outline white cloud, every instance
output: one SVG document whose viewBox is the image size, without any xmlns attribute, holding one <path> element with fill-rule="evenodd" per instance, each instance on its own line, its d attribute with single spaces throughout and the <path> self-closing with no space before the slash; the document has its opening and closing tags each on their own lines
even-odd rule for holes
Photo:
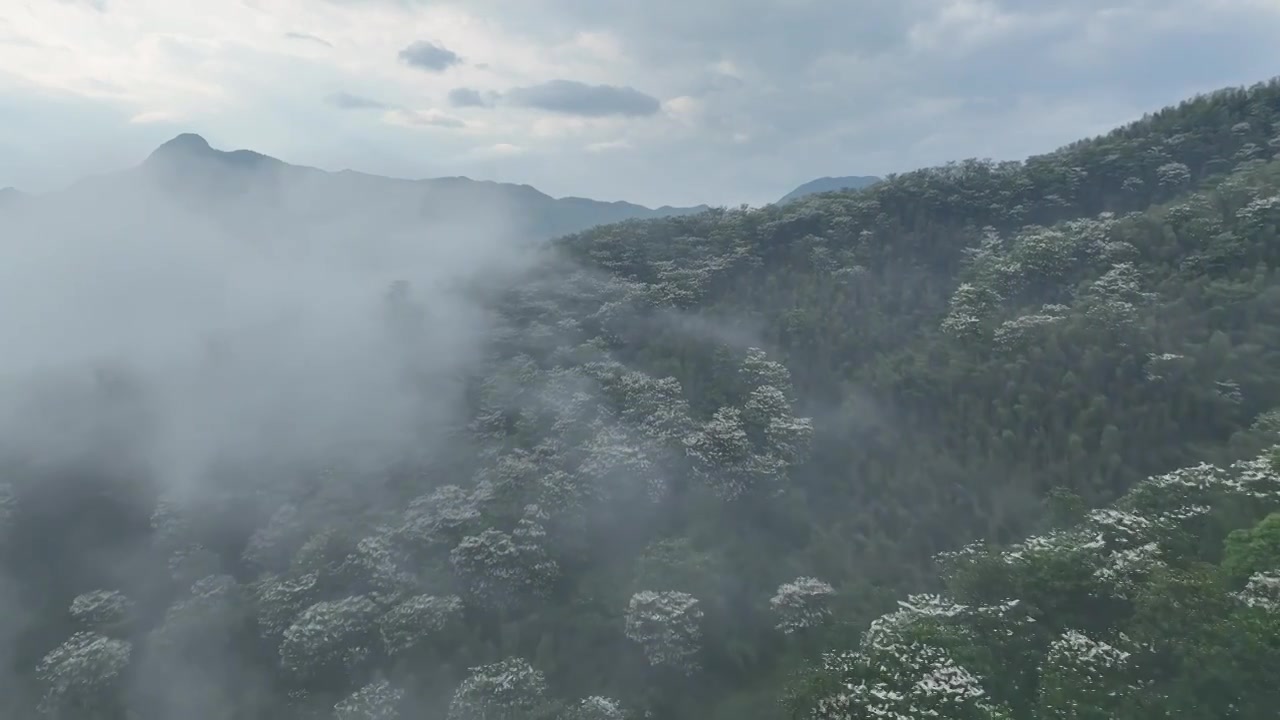
<svg viewBox="0 0 1280 720">
<path fill-rule="evenodd" d="M 182 119 L 182 116 L 174 112 L 162 110 L 146 111 L 134 115 L 129 119 L 129 123 L 136 124 L 171 123 Z"/>
<path fill-rule="evenodd" d="M 589 152 L 594 153 L 598 153 L 629 149 L 633 146 L 626 140 L 619 139 L 617 140 L 601 141 L 588 144 L 584 148 Z"/>
<path fill-rule="evenodd" d="M 384 120 L 389 124 L 413 127 L 461 128 L 466 126 L 465 121 L 433 108 L 423 110 L 397 109 L 387 111 L 384 115 Z"/>
<path fill-rule="evenodd" d="M 1272 0 L 1089 0 L 1052 4 L 1037 0 L 657 0 L 636 4 L 575 0 L 359 0 L 111 0 L 99 10 L 86 3 L 27 0 L 0 18 L 0 115 L 38 146 L 65 154 L 40 162 L 29 149 L 0 147 L 0 185 L 28 186 L 85 173 L 172 135 L 176 126 L 200 132 L 222 147 L 249 147 L 296 163 L 413 176 L 471 174 L 527 182 L 552 194 L 618 197 L 651 204 L 763 202 L 787 192 L 792 177 L 882 173 L 971 156 L 1012 157 L 1064 143 L 1199 91 L 1263 79 L 1280 67 L 1280 4 Z M 644 116 L 575 117 L 502 101 L 512 89 L 545 87 L 552 80 L 633 90 L 661 101 L 659 112 Z M 425 39 L 463 58 L 442 72 L 424 72 L 399 61 L 398 52 Z M 52 121 L 53 107 L 83 102 L 101 111 Z M 473 90 L 484 103 L 451 103 L 448 94 L 459 87 Z M 332 98 L 364 98 L 367 112 L 353 112 Z M 83 157 L 90 142 L 111 146 L 111 153 Z"/>
</svg>

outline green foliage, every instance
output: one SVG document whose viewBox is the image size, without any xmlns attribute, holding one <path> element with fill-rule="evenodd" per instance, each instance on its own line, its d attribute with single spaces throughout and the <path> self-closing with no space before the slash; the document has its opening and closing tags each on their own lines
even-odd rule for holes
<svg viewBox="0 0 1280 720">
<path fill-rule="evenodd" d="M 839 680 L 806 679 L 793 690 L 789 701 L 814 719 L 877 716 L 893 712 L 918 717 L 929 709 L 885 706 L 885 696 L 904 703 L 923 674 L 950 662 L 948 677 L 963 678 L 971 703 L 940 709 L 934 718 L 965 718 L 1003 706 L 1020 718 L 1136 720 L 1149 717 L 1261 718 L 1273 715 L 1277 690 L 1257 673 L 1280 655 L 1279 574 L 1275 556 L 1252 552 L 1272 528 L 1274 513 L 1243 535 L 1229 529 L 1230 518 L 1259 515 L 1280 502 L 1280 478 L 1265 456 L 1223 469 L 1201 464 L 1145 480 L 1111 507 L 1091 512 L 1078 524 L 1001 549 L 974 546 L 942 557 L 950 596 L 911 596 L 898 611 L 873 621 L 858 650 L 831 657 L 812 673 Z M 992 591 L 1010 598 L 999 605 L 983 607 L 963 604 Z M 1212 562 L 1213 542 L 1226 536 L 1229 551 L 1220 564 Z M 1191 528 L 1207 542 L 1186 543 L 1183 531 Z M 1241 570 L 1253 572 L 1247 584 L 1237 579 Z"/>
<path fill-rule="evenodd" d="M 1280 665 L 1280 507 L 1272 449 L 1280 434 L 1280 164 L 1262 150 L 1280 134 L 1280 81 L 1199 97 L 1108 134 L 1021 162 L 964 161 L 890 177 L 864 190 L 816 195 L 775 207 L 728 209 L 596 228 L 552 242 L 520 277 L 474 288 L 488 317 L 483 353 L 460 379 L 467 406 L 418 454 L 375 467 L 214 467 L 183 495 L 156 492 L 167 481 L 134 469 L 77 468 L 87 487 L 50 502 L 59 473 L 10 457 L 0 489 L 0 567 L 31 608 L 13 652 L 28 692 L 54 717 L 188 717 L 215 707 L 227 717 L 692 719 L 853 718 L 1267 718 L 1280 703 L 1272 670 Z M 419 333 L 432 321 L 398 284 L 385 298 L 396 332 Z M 173 685 L 131 692 L 136 677 L 175 678 Z"/>
</svg>

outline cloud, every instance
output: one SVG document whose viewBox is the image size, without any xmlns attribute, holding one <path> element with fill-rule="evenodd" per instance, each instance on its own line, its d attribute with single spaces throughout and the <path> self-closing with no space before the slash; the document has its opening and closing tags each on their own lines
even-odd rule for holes
<svg viewBox="0 0 1280 720">
<path fill-rule="evenodd" d="M 129 119 L 129 124 L 140 124 L 171 123 L 180 120 L 182 116 L 169 111 L 160 110 L 156 111 L 149 111 L 136 114 Z"/>
<path fill-rule="evenodd" d="M 67 4 L 78 4 L 86 6 L 100 12 L 105 12 L 107 9 L 107 0 L 57 0 L 60 2 Z"/>
<path fill-rule="evenodd" d="M 454 52 L 432 42 L 419 40 L 401 50 L 398 55 L 399 59 L 407 65 L 432 72 L 440 72 L 462 62 L 462 58 Z"/>
<path fill-rule="evenodd" d="M 661 104 L 656 98 L 630 87 L 607 85 L 591 85 L 571 80 L 558 79 L 531 86 L 515 88 L 507 92 L 504 97 L 513 104 L 552 112 L 589 117 L 600 117 L 612 115 L 633 116 L 645 116 L 657 113 Z"/>
<path fill-rule="evenodd" d="M 480 148 L 471 153 L 477 157 L 486 158 L 509 157 L 523 154 L 528 151 L 520 146 L 510 143 L 495 143 L 495 144 Z"/>
<path fill-rule="evenodd" d="M 335 46 L 328 41 L 318 36 L 307 33 L 290 31 L 284 33 L 284 37 L 291 39 L 308 41 L 316 43 L 331 48 Z"/>
<path fill-rule="evenodd" d="M 629 149 L 633 146 L 626 140 L 619 139 L 586 144 L 585 149 L 589 152 L 594 153 L 598 153 L 619 150 Z"/>
<path fill-rule="evenodd" d="M 451 105 L 455 107 L 483 107 L 490 104 L 483 95 L 477 90 L 471 88 L 459 87 L 451 90 L 448 95 L 448 99 Z"/>
<path fill-rule="evenodd" d="M 341 109 L 387 109 L 388 105 L 380 101 L 361 96 L 343 92 L 338 92 L 330 95 L 325 98 L 327 103 Z"/>
<path fill-rule="evenodd" d="M 0 116 L 17 141 L 0 138 L 0 185 L 44 186 L 133 161 L 173 133 L 163 123 L 131 124 L 130 118 L 161 110 L 199 120 L 211 137 L 304 164 L 406 176 L 463 175 L 525 181 L 551 194 L 623 198 L 651 205 L 769 201 L 813 177 L 894 172 L 971 156 L 1014 159 L 1094 134 L 1199 92 L 1266 79 L 1280 67 L 1280 6 L 1270 0 L 896 0 L 653 0 L 640 4 L 555 0 L 247 0 L 228 4 L 191 0 L 117 0 L 102 13 L 80 2 L 37 2 L 0 20 Z M 315 113 L 316 103 L 340 87 L 387 104 L 374 124 L 358 113 Z M 424 40 L 459 59 L 440 71 L 410 66 L 397 54 Z M 503 144 L 529 149 L 521 154 L 486 155 L 473 150 Z M 53 109 L 70 98 L 85 106 L 74 113 Z M 602 153 L 613 142 L 626 142 L 634 151 Z"/>
<path fill-rule="evenodd" d="M 464 121 L 435 109 L 417 110 L 400 108 L 392 110 L 385 115 L 387 122 L 397 125 L 412 127 L 461 128 L 467 126 Z"/>
</svg>

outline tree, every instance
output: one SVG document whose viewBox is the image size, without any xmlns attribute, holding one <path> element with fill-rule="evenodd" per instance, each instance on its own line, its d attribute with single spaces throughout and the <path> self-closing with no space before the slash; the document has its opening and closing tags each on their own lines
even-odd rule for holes
<svg viewBox="0 0 1280 720">
<path fill-rule="evenodd" d="M 651 665 L 673 668 L 685 673 L 691 673 L 698 669 L 697 655 L 701 647 L 703 613 L 697 599 L 686 593 L 675 591 L 654 592 L 644 591 L 633 595 L 629 603 L 626 618 L 626 636 L 641 645 Z"/>
</svg>

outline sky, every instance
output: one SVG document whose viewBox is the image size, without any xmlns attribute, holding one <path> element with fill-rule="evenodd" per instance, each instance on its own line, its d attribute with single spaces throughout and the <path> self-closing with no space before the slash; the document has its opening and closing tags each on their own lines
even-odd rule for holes
<svg viewBox="0 0 1280 720">
<path fill-rule="evenodd" d="M 880 175 L 971 157 L 1018 159 L 1092 136 L 1200 92 L 1266 80 L 1280 70 L 1280 0 L 467 0 L 0 0 L 0 184 L 35 192 L 54 190 L 86 175 L 124 169 L 179 132 L 196 132 L 220 149 L 249 148 L 296 164 L 413 178 L 455 176 L 531 184 L 546 193 L 659 205 L 767 203 L 813 178 L 829 175 Z"/>
</svg>

